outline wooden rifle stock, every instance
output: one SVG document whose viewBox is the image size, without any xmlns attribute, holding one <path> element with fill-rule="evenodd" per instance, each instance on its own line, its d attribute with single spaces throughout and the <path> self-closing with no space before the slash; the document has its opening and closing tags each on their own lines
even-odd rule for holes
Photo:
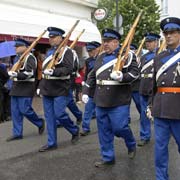
<svg viewBox="0 0 180 180">
<path fill-rule="evenodd" d="M 54 68 L 54 67 L 58 62 L 62 55 L 64 51 L 66 46 L 67 46 L 68 42 L 69 39 L 73 31 L 80 21 L 81 20 L 77 20 L 68 33 L 62 42 L 58 47 L 53 56 L 52 59 L 47 66 L 46 69 L 50 69 Z"/>
<path fill-rule="evenodd" d="M 84 33 L 85 29 L 83 29 L 77 37 L 70 46 L 71 49 L 74 49 L 75 46 L 82 34 Z"/>
<path fill-rule="evenodd" d="M 102 54 L 104 50 L 104 44 L 102 40 L 101 47 L 100 45 L 98 55 Z"/>
<path fill-rule="evenodd" d="M 145 42 L 145 39 L 147 38 L 144 37 L 141 42 L 136 53 L 136 55 L 138 58 L 142 50 L 143 46 Z"/>
<path fill-rule="evenodd" d="M 132 33 L 129 39 L 128 43 L 126 47 L 125 52 L 123 55 L 122 57 L 121 55 L 121 58 L 119 62 L 120 62 L 119 65 L 119 70 L 121 71 L 125 63 L 128 58 L 129 53 L 130 49 L 130 46 L 135 33 L 135 29 L 133 32 L 132 30 Z"/>
<path fill-rule="evenodd" d="M 141 10 L 137 17 L 136 18 L 132 26 L 125 39 L 121 48 L 120 49 L 117 61 L 114 67 L 113 71 L 117 71 L 122 70 L 119 68 L 122 68 L 122 64 L 124 64 L 125 63 L 126 59 L 124 59 L 125 56 L 122 57 L 123 52 L 124 54 L 125 49 L 127 49 L 128 44 L 130 45 L 133 38 L 132 34 L 133 36 L 135 32 L 135 29 L 139 21 L 143 11 Z M 124 62 L 124 63 L 122 63 L 122 59 Z"/>
<path fill-rule="evenodd" d="M 157 53 L 158 54 L 162 52 L 165 48 L 166 44 L 166 42 L 165 38 L 164 38 L 161 44 Z"/>
<path fill-rule="evenodd" d="M 48 30 L 44 30 L 44 32 L 39 35 L 36 39 L 27 49 L 21 56 L 18 61 L 14 64 L 10 71 L 14 71 L 17 72 L 23 65 L 26 58 L 26 57 L 36 45 L 38 42 L 46 32 Z"/>
</svg>

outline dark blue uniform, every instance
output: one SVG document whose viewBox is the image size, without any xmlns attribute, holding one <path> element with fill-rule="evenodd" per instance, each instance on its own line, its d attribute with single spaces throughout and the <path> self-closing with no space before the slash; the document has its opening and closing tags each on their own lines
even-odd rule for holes
<svg viewBox="0 0 180 180">
<path fill-rule="evenodd" d="M 38 117 L 38 116 L 35 112 L 32 107 L 32 102 L 36 87 L 35 79 L 36 75 L 37 61 L 35 57 L 31 54 L 29 54 L 26 58 L 25 62 L 23 66 L 17 73 L 17 77 L 13 78 L 13 82 L 12 87 L 10 92 L 11 98 L 11 113 L 13 125 L 13 137 L 16 138 L 21 138 L 23 135 L 23 118 L 24 116 L 32 123 L 40 129 L 43 125 L 44 126 L 42 118 Z M 19 55 L 18 58 L 20 58 Z"/>
<path fill-rule="evenodd" d="M 115 81 L 110 78 L 110 74 L 114 65 L 116 61 L 117 53 L 120 49 L 118 47 L 113 53 L 109 54 L 104 53 L 97 58 L 94 68 L 89 75 L 88 81 L 87 82 L 91 87 L 95 87 L 94 99 L 96 106 L 96 112 L 98 131 L 101 152 L 102 158 L 104 162 L 112 162 L 115 158 L 114 147 L 113 143 L 114 139 L 114 136 L 121 137 L 123 138 L 129 151 L 134 150 L 136 145 L 135 139 L 129 126 L 128 125 L 128 120 L 130 104 L 131 96 L 131 87 L 130 82 L 138 77 L 138 70 L 135 56 L 133 56 L 131 63 L 122 70 L 123 74 L 123 78 L 122 82 Z M 107 66 L 101 72 L 101 68 Z"/>
<path fill-rule="evenodd" d="M 146 113 L 148 102 L 149 95 L 150 97 L 152 93 L 152 86 L 153 80 L 152 82 L 153 72 L 153 68 L 154 58 L 156 55 L 156 50 L 152 51 L 154 52 L 149 52 L 142 57 L 141 60 L 141 77 L 139 91 L 140 97 L 141 111 L 140 128 L 140 139 L 143 140 L 150 140 L 151 136 L 151 121 L 147 118 Z M 149 66 L 145 69 L 143 67 L 148 64 L 149 62 Z"/>
<path fill-rule="evenodd" d="M 85 104 L 85 108 L 84 113 L 82 125 L 83 132 L 90 132 L 90 122 L 92 118 L 94 113 L 95 113 L 95 108 L 96 106 L 93 100 L 94 92 L 94 88 L 90 88 L 92 89 L 89 89 L 89 99 L 87 103 Z M 91 57 L 86 60 L 86 69 L 84 82 L 85 81 L 87 80 L 87 77 L 90 71 L 93 69 L 96 58 L 92 57 Z"/>
<path fill-rule="evenodd" d="M 176 48 L 169 48 L 165 51 L 160 54 L 155 58 L 154 65 L 153 88 L 154 92 L 153 101 L 153 106 L 152 111 L 154 119 L 155 137 L 155 162 L 156 176 L 156 180 L 169 180 L 168 169 L 168 163 L 169 159 L 168 146 L 171 135 L 173 136 L 178 147 L 179 154 L 180 152 L 180 109 L 179 111 L 180 103 L 180 42 L 180 34 L 179 36 L 180 28 L 180 19 L 178 18 L 170 17 L 163 20 L 160 25 L 167 39 L 172 37 L 174 44 Z"/>
<path fill-rule="evenodd" d="M 156 55 L 157 51 L 157 47 L 144 55 L 143 55 L 141 59 L 141 66 L 140 85 L 139 89 L 140 99 L 141 108 L 140 127 L 140 143 L 137 145 L 142 146 L 150 140 L 151 136 L 151 123 L 150 119 L 147 118 L 146 113 L 148 102 L 149 97 L 152 95 L 153 74 L 153 68 L 154 58 Z M 158 42 L 158 41 L 160 37 L 159 35 L 152 33 L 146 33 L 145 36 L 148 43 L 154 42 Z"/>
<path fill-rule="evenodd" d="M 62 57 L 59 60 L 57 65 L 55 65 L 53 72 L 51 75 L 43 74 L 43 78 L 40 83 L 40 89 L 41 93 L 43 96 L 43 102 L 45 117 L 47 124 L 48 140 L 47 145 L 43 146 L 39 151 L 42 152 L 44 151 L 53 149 L 57 147 L 57 121 L 60 121 L 61 125 L 67 129 L 72 135 L 72 138 L 79 135 L 79 130 L 78 126 L 75 125 L 68 115 L 65 110 L 69 102 L 68 97 L 71 85 L 71 82 L 70 77 L 72 73 L 73 69 L 73 55 L 72 50 L 67 47 L 64 50 Z M 50 27 L 48 29 L 49 33 L 49 37 L 54 36 L 62 36 L 63 33 L 64 35 L 64 31 L 58 28 Z M 52 59 L 52 58 L 54 51 L 50 51 L 52 52 L 48 53 L 49 56 L 44 60 L 43 65 L 43 73 L 45 73 L 46 68 Z"/>
<path fill-rule="evenodd" d="M 88 132 L 90 132 L 90 122 L 92 118 L 95 113 L 95 108 L 96 106 L 93 100 L 94 93 L 95 89 L 93 88 L 89 88 L 89 99 L 85 106 L 84 117 L 83 116 L 82 129 L 83 129 L 82 136 L 84 133 L 84 135 Z M 90 51 L 94 51 L 96 55 L 94 57 L 90 57 L 87 59 L 86 60 L 86 69 L 85 74 L 84 81 L 86 81 L 90 72 L 94 67 L 95 62 L 97 57 L 97 51 L 101 44 L 95 41 L 91 41 L 93 42 L 86 43 L 86 48 L 88 52 Z"/>
</svg>

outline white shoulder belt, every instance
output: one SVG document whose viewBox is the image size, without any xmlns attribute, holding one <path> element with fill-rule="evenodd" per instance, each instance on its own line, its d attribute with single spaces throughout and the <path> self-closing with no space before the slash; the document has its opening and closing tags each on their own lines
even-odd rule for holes
<svg viewBox="0 0 180 180">
<path fill-rule="evenodd" d="M 102 72 L 113 65 L 114 65 L 117 60 L 117 59 L 118 58 L 114 59 L 102 66 L 96 71 L 96 77 Z"/>
<path fill-rule="evenodd" d="M 179 51 L 176 55 L 171 58 L 164 64 L 163 63 L 163 67 L 162 65 L 161 67 L 158 71 L 156 75 L 156 82 L 158 79 L 164 71 L 165 71 L 174 63 L 179 59 L 180 59 L 180 53 Z"/>
<path fill-rule="evenodd" d="M 154 59 L 152 59 L 142 67 L 141 72 L 142 72 L 154 63 Z"/>
</svg>

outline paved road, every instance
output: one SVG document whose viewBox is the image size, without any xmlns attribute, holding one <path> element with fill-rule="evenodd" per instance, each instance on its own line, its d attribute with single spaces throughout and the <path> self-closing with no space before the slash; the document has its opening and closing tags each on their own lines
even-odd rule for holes
<svg viewBox="0 0 180 180">
<path fill-rule="evenodd" d="M 58 149 L 54 151 L 42 153 L 37 152 L 39 148 L 46 143 L 46 132 L 39 137 L 37 128 L 25 120 L 24 123 L 24 139 L 17 141 L 7 143 L 5 140 L 11 133 L 11 122 L 0 124 L 0 180 L 154 180 L 154 164 L 153 153 L 154 139 L 145 147 L 141 148 L 137 148 L 137 155 L 134 160 L 128 159 L 127 150 L 122 139 L 115 139 L 116 162 L 115 166 L 104 169 L 97 169 L 92 165 L 96 160 L 100 159 L 96 123 L 93 119 L 91 124 L 92 132 L 89 136 L 81 138 L 78 144 L 72 145 L 70 141 L 71 135 L 62 128 L 58 129 Z M 171 140 L 170 145 L 170 163 L 169 167 L 171 180 L 180 180 L 180 158 L 174 140 Z M 139 121 L 138 115 L 133 104 L 131 113 L 132 117 L 132 121 L 131 125 L 136 138 L 138 141 Z M 34 106 L 38 113 L 43 114 L 41 102 L 41 98 L 36 98 L 34 102 Z M 84 109 L 83 105 L 80 105 L 80 109 Z"/>
</svg>

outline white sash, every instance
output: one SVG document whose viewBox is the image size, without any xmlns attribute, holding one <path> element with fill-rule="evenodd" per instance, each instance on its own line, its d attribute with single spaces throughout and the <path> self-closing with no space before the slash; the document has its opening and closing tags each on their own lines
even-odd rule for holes
<svg viewBox="0 0 180 180">
<path fill-rule="evenodd" d="M 35 65 L 37 69 L 37 60 L 35 56 L 31 53 L 29 53 L 26 57 L 26 58 L 23 65 L 20 69 L 23 70 L 25 67 L 27 63 L 27 61 L 30 55 L 33 56 L 34 60 L 35 58 Z"/>
<path fill-rule="evenodd" d="M 141 72 L 141 73 L 150 66 L 154 63 L 154 59 L 151 60 L 142 67 Z"/>
<path fill-rule="evenodd" d="M 53 55 L 52 53 L 51 55 L 46 58 L 43 62 L 42 67 L 44 68 L 45 65 L 52 59 Z"/>
<path fill-rule="evenodd" d="M 113 65 L 114 65 L 117 60 L 117 59 L 118 58 L 114 59 L 102 66 L 98 69 L 96 73 L 96 77 L 102 72 Z"/>
<path fill-rule="evenodd" d="M 160 69 L 158 71 L 156 75 L 156 81 L 157 81 L 161 74 L 165 71 L 174 63 L 180 58 L 180 53 L 179 51 L 176 55 L 169 59 L 166 63 L 162 65 Z"/>
</svg>

